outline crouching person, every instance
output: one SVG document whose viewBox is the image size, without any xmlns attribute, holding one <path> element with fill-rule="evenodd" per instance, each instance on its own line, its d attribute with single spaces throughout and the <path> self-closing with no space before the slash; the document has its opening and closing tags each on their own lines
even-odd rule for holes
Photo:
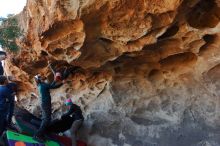
<svg viewBox="0 0 220 146">
<path fill-rule="evenodd" d="M 71 127 L 70 129 L 72 142 L 72 146 L 77 146 L 76 139 L 77 132 L 82 125 L 82 124 L 84 120 L 84 116 L 83 118 L 82 112 L 79 106 L 73 103 L 71 99 L 69 98 L 68 98 L 65 103 L 66 107 L 67 105 L 69 109 L 68 112 L 62 115 L 61 118 L 64 119 L 68 117 L 72 117 L 73 118 L 73 122 Z"/>
</svg>

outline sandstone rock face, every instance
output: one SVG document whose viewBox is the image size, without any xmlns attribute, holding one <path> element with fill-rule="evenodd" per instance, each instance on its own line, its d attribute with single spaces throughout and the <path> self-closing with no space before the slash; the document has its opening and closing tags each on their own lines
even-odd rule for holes
<svg viewBox="0 0 220 146">
<path fill-rule="evenodd" d="M 220 145 L 219 135 L 220 127 L 220 39 L 220 2 L 216 0 L 28 0 L 27 5 L 19 17 L 21 25 L 25 33 L 25 37 L 18 42 L 22 49 L 19 54 L 13 55 L 7 65 L 7 73 L 16 75 L 20 82 L 20 91 L 18 104 L 26 108 L 35 114 L 39 114 L 39 108 L 36 104 L 37 98 L 30 95 L 30 91 L 36 93 L 36 86 L 33 82 L 33 76 L 38 73 L 46 75 L 50 81 L 53 77 L 47 66 L 47 61 L 56 62 L 59 69 L 65 66 L 77 66 L 81 67 L 68 77 L 67 82 L 61 89 L 52 90 L 54 118 L 66 110 L 63 104 L 67 94 L 71 94 L 74 101 L 82 107 L 85 118 L 84 124 L 79 134 L 80 138 L 86 140 L 90 146 L 194 146 L 216 146 Z"/>
</svg>

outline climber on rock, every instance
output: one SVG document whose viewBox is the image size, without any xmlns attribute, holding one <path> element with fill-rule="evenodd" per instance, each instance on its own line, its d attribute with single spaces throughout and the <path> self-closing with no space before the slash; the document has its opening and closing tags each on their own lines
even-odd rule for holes
<svg viewBox="0 0 220 146">
<path fill-rule="evenodd" d="M 48 125 L 50 124 L 51 120 L 51 100 L 50 89 L 54 89 L 58 88 L 64 84 L 62 83 L 57 84 L 56 81 L 53 81 L 51 84 L 47 83 L 44 82 L 44 78 L 38 74 L 34 78 L 37 84 L 38 92 L 39 92 L 40 104 L 42 112 L 42 121 L 40 127 L 36 133 L 35 132 L 34 139 L 42 143 L 42 142 L 46 141 L 45 140 L 44 136 L 46 131 L 45 131 Z"/>
<path fill-rule="evenodd" d="M 7 127 L 10 128 L 14 129 L 12 125 L 11 124 L 12 118 L 14 111 L 15 97 L 17 93 L 17 84 L 15 83 L 16 79 L 12 76 L 7 76 L 8 81 L 7 86 L 10 91 L 11 94 L 8 104 L 7 120 Z"/>
<path fill-rule="evenodd" d="M 7 56 L 6 52 L 2 51 L 0 51 L 0 75 L 4 75 L 4 71 L 3 64 L 2 65 L 3 62 L 1 62 L 7 58 Z"/>
<path fill-rule="evenodd" d="M 77 132 L 82 125 L 82 124 L 84 120 L 84 116 L 83 118 L 82 112 L 79 106 L 77 105 L 72 102 L 71 98 L 69 98 L 65 101 L 65 105 L 68 106 L 69 109 L 67 113 L 63 114 L 61 117 L 61 119 L 67 119 L 72 118 L 73 122 L 70 129 L 72 142 L 72 146 L 76 146 L 76 138 Z"/>
<path fill-rule="evenodd" d="M 54 76 L 54 80 L 59 81 L 61 81 L 67 79 L 69 75 L 75 73 L 73 72 L 77 72 L 75 71 L 81 68 L 77 66 L 75 66 L 69 67 L 65 66 L 62 68 L 58 70 L 59 69 L 56 69 L 55 65 L 57 62 L 52 63 L 49 61 L 48 60 L 48 65 Z"/>
<path fill-rule="evenodd" d="M 0 76 L 0 134 L 1 136 L 3 132 L 6 128 L 7 122 L 7 113 L 8 109 L 7 104 L 8 103 L 10 98 L 11 98 L 11 91 L 8 89 L 7 84 L 7 78 L 4 76 Z"/>
</svg>

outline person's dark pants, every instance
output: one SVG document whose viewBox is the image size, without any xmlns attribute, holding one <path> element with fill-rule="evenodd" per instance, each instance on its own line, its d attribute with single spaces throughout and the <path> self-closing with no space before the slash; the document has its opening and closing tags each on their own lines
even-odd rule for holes
<svg viewBox="0 0 220 146">
<path fill-rule="evenodd" d="M 7 124 L 10 125 L 12 120 L 12 118 L 14 111 L 14 99 L 13 97 L 12 101 L 9 102 L 8 105 L 7 120 Z"/>
<path fill-rule="evenodd" d="M 50 133 L 59 133 L 64 132 L 70 129 L 74 120 L 75 119 L 69 116 L 65 116 L 64 118 L 60 119 L 56 119 L 50 122 L 50 123 L 46 128 L 47 132 Z M 36 119 L 32 119 L 31 121 L 31 125 L 32 124 L 37 127 L 40 127 L 41 123 L 41 122 L 40 118 L 39 120 Z"/>
<path fill-rule="evenodd" d="M 74 123 L 74 118 L 73 118 L 69 116 L 65 116 L 64 118 L 58 120 L 57 118 L 57 120 L 53 120 L 47 128 L 48 132 L 54 133 L 58 133 L 65 132 L 65 131 L 70 129 L 72 125 L 73 121 Z"/>
<path fill-rule="evenodd" d="M 0 60 L 0 75 L 4 75 L 4 69 Z"/>
<path fill-rule="evenodd" d="M 45 131 L 48 125 L 50 124 L 51 120 L 51 106 L 46 105 L 48 106 L 43 105 L 45 106 L 42 105 L 41 107 L 42 111 L 42 121 L 39 129 L 35 135 L 38 136 L 43 136 L 44 135 L 46 131 Z"/>
<path fill-rule="evenodd" d="M 6 119 L 7 109 L 0 109 L 0 137 L 4 131 L 5 131 L 7 122 L 6 123 Z"/>
</svg>

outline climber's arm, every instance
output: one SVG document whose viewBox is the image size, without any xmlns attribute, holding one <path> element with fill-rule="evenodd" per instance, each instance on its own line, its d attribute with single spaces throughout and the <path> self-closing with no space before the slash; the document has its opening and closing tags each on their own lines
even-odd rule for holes
<svg viewBox="0 0 220 146">
<path fill-rule="evenodd" d="M 49 89 L 50 88 L 51 89 L 55 89 L 60 87 L 64 84 L 62 83 L 57 84 L 56 81 L 53 81 L 50 85 Z"/>
<path fill-rule="evenodd" d="M 50 64 L 48 66 L 55 77 L 56 72 L 54 68 L 52 67 L 52 63 L 49 62 L 48 64 Z"/>
</svg>

